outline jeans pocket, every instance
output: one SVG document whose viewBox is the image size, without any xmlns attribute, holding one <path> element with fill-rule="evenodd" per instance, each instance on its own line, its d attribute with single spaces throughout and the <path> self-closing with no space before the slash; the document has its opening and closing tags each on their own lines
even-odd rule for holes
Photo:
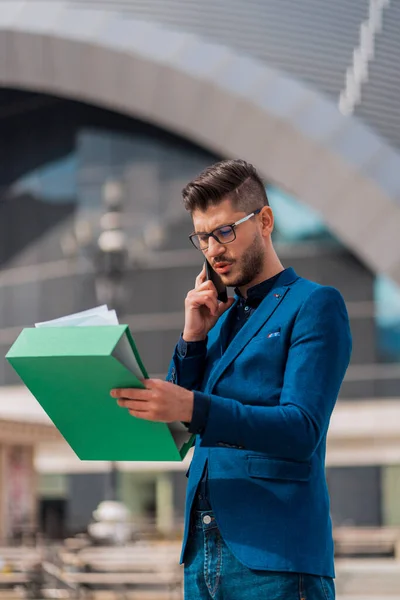
<svg viewBox="0 0 400 600">
<path fill-rule="evenodd" d="M 334 580 L 328 577 L 324 577 L 320 577 L 322 589 L 324 593 L 324 600 L 335 600 L 335 587 Z"/>
<path fill-rule="evenodd" d="M 309 575 L 300 575 L 299 590 L 299 600 L 335 600 L 335 586 L 332 578 L 328 577 Z"/>
</svg>

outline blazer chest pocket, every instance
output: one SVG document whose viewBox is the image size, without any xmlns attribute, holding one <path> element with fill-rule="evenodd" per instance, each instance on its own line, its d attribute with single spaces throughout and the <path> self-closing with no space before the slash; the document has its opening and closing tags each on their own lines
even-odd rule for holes
<svg viewBox="0 0 400 600">
<path fill-rule="evenodd" d="M 251 357 L 251 360 L 258 359 L 272 363 L 284 363 L 287 358 L 287 352 L 285 340 L 279 328 L 270 328 L 267 330 L 263 330 L 248 343 L 244 352 L 245 357 L 247 358 Z"/>
<path fill-rule="evenodd" d="M 247 471 L 249 476 L 255 478 L 295 481 L 308 481 L 311 473 L 311 463 L 303 463 L 278 459 L 272 459 L 255 456 L 249 456 L 247 459 Z"/>
<path fill-rule="evenodd" d="M 284 338 L 281 332 L 281 328 L 278 326 L 274 327 L 264 327 L 253 339 L 249 344 L 255 344 L 264 343 L 266 349 L 271 348 L 275 346 L 281 345 Z"/>
</svg>

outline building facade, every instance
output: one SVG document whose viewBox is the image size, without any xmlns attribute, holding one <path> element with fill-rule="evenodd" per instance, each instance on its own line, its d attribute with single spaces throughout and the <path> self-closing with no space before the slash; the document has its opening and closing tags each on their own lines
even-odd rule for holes
<svg viewBox="0 0 400 600">
<path fill-rule="evenodd" d="M 276 220 L 275 243 L 285 265 L 316 281 L 338 287 L 347 301 L 354 340 L 353 357 L 332 423 L 328 460 L 328 474 L 334 524 L 400 524 L 396 499 L 400 477 L 400 428 L 394 419 L 400 406 L 400 204 L 398 108 L 381 84 L 382 74 L 394 65 L 393 22 L 400 23 L 397 7 L 385 9 L 381 15 L 383 27 L 375 31 L 376 52 L 354 116 L 344 116 L 337 107 L 362 23 L 371 23 L 367 2 L 339 3 L 318 10 L 312 0 L 305 2 L 300 15 L 291 1 L 283 13 L 278 2 L 221 3 L 221 9 L 171 0 L 164 3 L 112 2 L 76 1 L 64 2 L 0 2 L 0 343 L 3 357 L 23 326 L 88 308 L 109 299 L 117 309 L 122 322 L 128 322 L 149 374 L 163 377 L 183 323 L 183 300 L 201 265 L 201 256 L 189 247 L 190 219 L 181 205 L 180 192 L 186 182 L 209 164 L 221 158 L 240 156 L 252 161 L 264 176 Z M 0 444 L 3 449 L 3 474 L 16 463 L 25 486 L 21 498 L 38 493 L 39 505 L 21 502 L 20 516 L 15 518 L 15 531 L 28 521 L 57 536 L 83 530 L 100 500 L 110 493 L 109 465 L 78 465 L 47 422 L 40 424 L 42 438 L 35 433 L 14 445 L 4 431 L 15 416 L 3 411 Z M 156 519 L 160 529 L 167 530 L 182 518 L 185 481 L 183 466 L 175 472 L 170 465 L 119 465 L 119 494 L 136 515 Z M 0 403 L 5 406 L 11 390 L 21 390 L 20 383 L 4 359 L 0 359 Z M 117 211 L 119 215 L 121 249 L 116 259 L 106 241 Z M 8 514 L 4 508 L 0 536 L 13 535 L 5 525 Z M 348 11 L 348 17 L 337 37 L 340 11 Z"/>
</svg>

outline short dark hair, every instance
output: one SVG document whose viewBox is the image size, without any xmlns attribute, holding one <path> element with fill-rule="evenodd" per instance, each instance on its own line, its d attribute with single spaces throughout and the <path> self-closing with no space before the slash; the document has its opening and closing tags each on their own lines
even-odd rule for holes
<svg viewBox="0 0 400 600">
<path fill-rule="evenodd" d="M 230 199 L 235 208 L 248 212 L 261 208 L 269 204 L 264 184 L 253 165 L 237 158 L 218 162 L 208 167 L 182 190 L 183 202 L 186 210 L 191 213 L 196 210 L 204 211 L 211 205 L 217 205 L 225 199 Z"/>
</svg>

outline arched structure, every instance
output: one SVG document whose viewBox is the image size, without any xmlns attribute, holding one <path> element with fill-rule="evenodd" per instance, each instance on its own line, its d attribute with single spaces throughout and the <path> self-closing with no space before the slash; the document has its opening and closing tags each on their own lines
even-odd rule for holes
<svg viewBox="0 0 400 600">
<path fill-rule="evenodd" d="M 320 213 L 333 233 L 374 271 L 387 274 L 400 284 L 400 205 L 397 201 L 400 194 L 400 154 L 357 119 L 342 116 L 334 104 L 307 86 L 253 58 L 240 55 L 228 47 L 207 42 L 195 35 L 178 32 L 150 22 L 140 21 L 106 10 L 83 10 L 64 2 L 15 1 L 0 3 L 0 86 L 37 91 L 93 104 L 144 120 L 178 134 L 210 150 L 225 156 L 241 156 L 253 162 L 268 180 L 285 189 Z"/>
</svg>

